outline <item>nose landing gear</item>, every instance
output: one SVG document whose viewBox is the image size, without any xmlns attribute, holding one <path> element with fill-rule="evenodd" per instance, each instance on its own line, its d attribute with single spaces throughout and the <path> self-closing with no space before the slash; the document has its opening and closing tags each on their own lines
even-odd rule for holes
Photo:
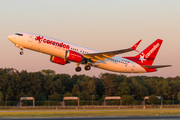
<svg viewBox="0 0 180 120">
<path fill-rule="evenodd" d="M 21 50 L 20 55 L 23 55 L 25 53 L 22 51 Z"/>
<path fill-rule="evenodd" d="M 22 47 L 21 50 L 20 55 L 23 55 L 24 54 L 23 49 Z"/>
</svg>

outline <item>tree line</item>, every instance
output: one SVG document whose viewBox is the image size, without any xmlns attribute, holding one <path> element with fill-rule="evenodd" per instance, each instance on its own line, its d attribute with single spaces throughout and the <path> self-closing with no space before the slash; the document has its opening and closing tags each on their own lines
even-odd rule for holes
<svg viewBox="0 0 180 120">
<path fill-rule="evenodd" d="M 163 100 L 180 100 L 180 76 L 174 77 L 170 77 L 166 78 L 160 77 L 134 76 L 128 77 L 124 75 L 120 74 L 116 74 L 104 73 L 99 75 L 99 77 L 90 77 L 86 75 L 75 75 L 77 74 L 71 76 L 67 74 L 57 74 L 52 70 L 44 70 L 37 72 L 28 72 L 25 70 L 19 71 L 15 69 L 11 68 L 0 68 L 0 102 L 7 99 L 13 101 L 19 101 L 20 97 L 35 97 L 36 101 L 46 101 L 49 99 L 57 101 L 62 101 L 63 97 L 72 96 L 76 96 L 80 98 L 80 100 L 104 100 L 104 97 L 109 96 L 120 96 L 126 98 L 128 101 L 124 104 L 130 104 L 134 100 L 138 100 L 143 101 L 144 96 L 159 96 L 163 97 Z"/>
</svg>

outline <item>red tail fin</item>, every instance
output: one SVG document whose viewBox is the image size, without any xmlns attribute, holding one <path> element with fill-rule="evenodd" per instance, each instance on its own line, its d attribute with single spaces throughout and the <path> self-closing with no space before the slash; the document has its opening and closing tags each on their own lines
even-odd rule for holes
<svg viewBox="0 0 180 120">
<path fill-rule="evenodd" d="M 161 45 L 163 41 L 164 40 L 158 39 L 154 42 L 139 54 L 137 56 L 133 57 L 123 57 L 125 58 L 133 61 L 141 65 L 152 65 L 158 52 Z"/>
<path fill-rule="evenodd" d="M 144 65 L 152 65 L 158 52 L 161 45 L 163 41 L 159 39 L 158 39 L 154 42 L 148 47 L 138 55 L 135 57 L 140 58 L 140 62 Z"/>
</svg>

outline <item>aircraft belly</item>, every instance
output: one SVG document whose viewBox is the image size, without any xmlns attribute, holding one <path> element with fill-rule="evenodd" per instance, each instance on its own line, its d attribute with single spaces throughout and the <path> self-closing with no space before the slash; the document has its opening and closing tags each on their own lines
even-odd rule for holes
<svg viewBox="0 0 180 120">
<path fill-rule="evenodd" d="M 127 65 L 119 63 L 115 63 L 108 61 L 107 60 L 106 64 L 102 63 L 99 63 L 99 64 L 98 68 L 102 68 L 103 69 L 112 71 L 117 72 L 132 73 L 142 73 L 146 72 L 141 66 L 137 65 L 134 66 L 134 68 L 133 70 L 131 65 Z"/>
</svg>

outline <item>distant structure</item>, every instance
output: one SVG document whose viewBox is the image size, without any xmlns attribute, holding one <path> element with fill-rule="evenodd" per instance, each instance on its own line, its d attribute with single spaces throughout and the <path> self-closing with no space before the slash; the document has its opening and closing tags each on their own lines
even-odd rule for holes
<svg viewBox="0 0 180 120">
<path fill-rule="evenodd" d="M 158 96 L 156 96 L 157 98 L 161 100 L 161 107 L 163 104 L 163 100 L 162 102 L 163 98 L 164 97 Z M 150 96 L 146 96 L 144 97 L 144 101 L 143 105 L 144 103 L 144 109 L 145 107 L 145 100 L 150 98 L 148 97 Z"/>
<path fill-rule="evenodd" d="M 78 107 L 79 105 L 79 98 L 77 97 L 64 97 L 63 100 L 63 106 L 65 106 L 65 100 L 78 100 Z"/>
<path fill-rule="evenodd" d="M 33 97 L 21 97 L 20 100 L 20 108 L 22 105 L 21 101 L 24 100 L 33 100 L 33 108 L 35 105 L 35 98 Z"/>
<path fill-rule="evenodd" d="M 121 97 L 119 96 L 108 96 L 110 97 L 105 97 L 104 100 L 104 104 L 106 107 L 106 100 L 120 100 L 120 106 L 121 104 Z"/>
</svg>

